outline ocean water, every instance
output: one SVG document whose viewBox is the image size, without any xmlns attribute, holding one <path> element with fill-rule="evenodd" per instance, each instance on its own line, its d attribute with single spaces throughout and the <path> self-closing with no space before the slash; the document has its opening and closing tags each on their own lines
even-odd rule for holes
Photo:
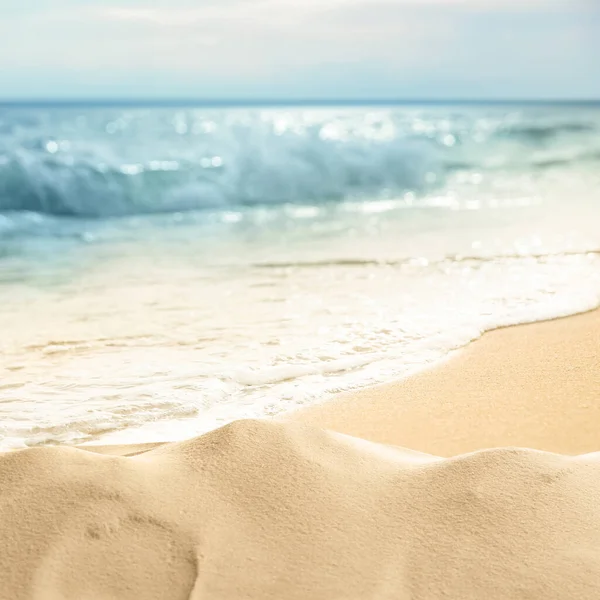
<svg viewBox="0 0 600 600">
<path fill-rule="evenodd" d="M 399 377 L 432 364 L 492 328 L 581 312 L 600 305 L 600 105 L 458 105 L 270 108 L 92 107 L 0 107 L 0 450 L 47 443 L 121 442 L 184 438 L 239 418 L 273 415 L 325 400 L 332 394 Z"/>
</svg>

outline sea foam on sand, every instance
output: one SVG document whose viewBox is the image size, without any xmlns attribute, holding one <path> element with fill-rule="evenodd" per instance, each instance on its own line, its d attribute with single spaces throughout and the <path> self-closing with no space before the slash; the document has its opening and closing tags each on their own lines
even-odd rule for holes
<svg viewBox="0 0 600 600">
<path fill-rule="evenodd" d="M 190 441 L 134 450 L 126 456 L 103 455 L 68 447 L 36 448 L 0 455 L 0 598 L 8 600 L 159 599 L 292 599 L 515 600 L 599 599 L 600 586 L 600 453 L 573 457 L 532 450 L 505 448 L 443 458 L 361 440 L 297 423 L 238 421 Z"/>
</svg>

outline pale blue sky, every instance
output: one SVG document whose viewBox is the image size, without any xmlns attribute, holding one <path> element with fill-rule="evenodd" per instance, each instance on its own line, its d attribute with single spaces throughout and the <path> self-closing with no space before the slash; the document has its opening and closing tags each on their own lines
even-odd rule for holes
<svg viewBox="0 0 600 600">
<path fill-rule="evenodd" d="M 152 0 L 0 0 L 0 98 L 104 98 L 108 97 L 165 98 L 415 98 L 600 98 L 600 0 Z"/>
</svg>

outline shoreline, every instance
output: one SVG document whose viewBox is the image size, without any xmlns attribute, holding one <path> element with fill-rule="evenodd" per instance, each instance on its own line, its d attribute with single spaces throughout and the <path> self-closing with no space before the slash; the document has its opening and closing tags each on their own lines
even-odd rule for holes
<svg viewBox="0 0 600 600">
<path fill-rule="evenodd" d="M 566 456 L 600 450 L 600 310 L 575 317 L 493 331 L 441 364 L 402 380 L 353 393 L 278 420 L 240 420 L 185 442 L 94 447 L 41 447 L 0 455 L 0 536 L 9 552 L 0 553 L 0 586 L 8 599 L 85 597 L 102 592 L 116 598 L 243 598 L 255 600 L 398 597 L 431 600 L 443 597 L 471 600 L 523 597 L 539 600 L 566 598 L 597 599 L 600 592 L 600 513 L 596 500 L 600 491 L 600 451 L 584 456 Z"/>
<path fill-rule="evenodd" d="M 579 454 L 600 450 L 600 308 L 583 313 L 539 322 L 503 327 L 487 332 L 443 361 L 403 379 L 340 395 L 323 404 L 301 409 L 286 418 L 378 442 L 401 446 L 442 456 L 449 456 L 492 447 L 526 447 L 568 454 Z"/>
<path fill-rule="evenodd" d="M 440 456 L 451 456 L 488 448 L 520 447 L 575 455 L 600 450 L 600 307 L 583 313 L 523 324 L 503 326 L 483 333 L 481 337 L 454 351 L 440 361 L 400 379 L 339 394 L 321 403 L 276 416 L 274 421 L 299 422 L 380 443 L 394 445 Z M 90 444 L 77 447 L 94 453 L 131 456 L 174 442 L 162 441 L 128 444 Z"/>
</svg>

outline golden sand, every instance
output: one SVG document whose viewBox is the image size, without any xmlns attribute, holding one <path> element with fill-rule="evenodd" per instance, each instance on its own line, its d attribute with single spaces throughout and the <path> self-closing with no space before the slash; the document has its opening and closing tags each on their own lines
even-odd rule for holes
<svg viewBox="0 0 600 600">
<path fill-rule="evenodd" d="M 334 401 L 298 412 L 293 418 L 311 424 L 379 442 L 403 446 L 442 456 L 450 456 L 480 449 L 507 446 L 527 447 L 568 454 L 578 454 L 600 450 L 600 310 L 572 317 L 497 330 L 487 334 L 441 365 L 403 380 L 340 396 Z"/>
<path fill-rule="evenodd" d="M 180 443 L 96 449 L 106 454 L 65 447 L 33 448 L 0 456 L 0 598 L 8 600 L 180 600 L 270 599 L 275 600 L 441 600 L 598 600 L 600 588 L 600 453 L 570 456 L 529 449 L 501 448 L 461 454 L 477 448 L 520 445 L 574 454 L 600 449 L 600 312 L 564 320 L 493 332 L 441 366 L 399 383 L 365 391 L 295 415 L 295 422 L 240 421 L 195 439 Z M 324 427 L 431 452 L 427 454 L 328 431 Z"/>
<path fill-rule="evenodd" d="M 41 448 L 10 453 L 0 460 L 2 487 L 0 497 L 2 552 L 0 556 L 1 597 L 8 599 L 235 599 L 455 599 L 468 600 L 521 598 L 547 600 L 568 598 L 598 600 L 600 589 L 600 456 L 568 457 L 529 450 L 490 450 L 446 460 L 346 437 L 299 424 L 241 421 L 193 440 L 164 446 L 133 457 L 106 456 L 69 448 Z"/>
</svg>

